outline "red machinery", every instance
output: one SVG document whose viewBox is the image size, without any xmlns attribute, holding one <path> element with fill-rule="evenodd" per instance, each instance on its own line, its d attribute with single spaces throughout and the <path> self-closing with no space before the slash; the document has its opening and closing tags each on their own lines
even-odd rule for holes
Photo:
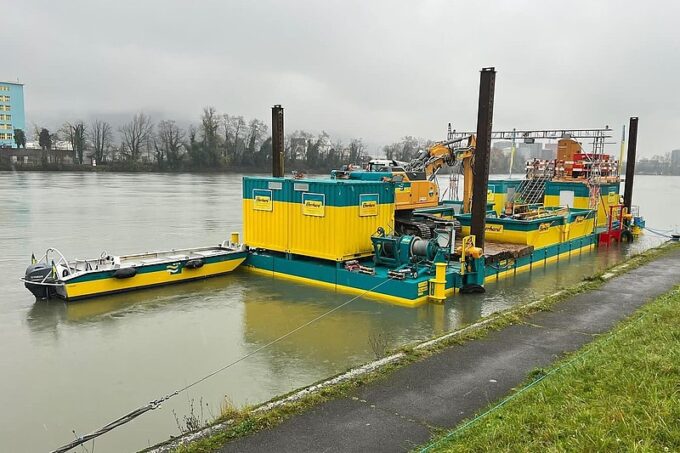
<svg viewBox="0 0 680 453">
<path fill-rule="evenodd" d="M 609 205 L 609 212 L 607 229 L 599 234 L 599 243 L 608 245 L 612 239 L 621 242 L 622 234 L 624 230 L 624 218 L 626 213 L 623 204 Z"/>
</svg>

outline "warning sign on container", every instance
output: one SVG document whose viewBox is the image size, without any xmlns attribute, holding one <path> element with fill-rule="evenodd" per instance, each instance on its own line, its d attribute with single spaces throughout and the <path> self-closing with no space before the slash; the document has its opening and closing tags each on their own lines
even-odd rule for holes
<svg viewBox="0 0 680 453">
<path fill-rule="evenodd" d="M 302 211 L 304 215 L 319 217 L 324 217 L 325 213 L 325 194 L 309 193 L 302 193 Z"/>
<path fill-rule="evenodd" d="M 272 191 L 264 189 L 253 189 L 253 206 L 254 210 L 261 211 L 273 211 Z"/>
<path fill-rule="evenodd" d="M 360 209 L 359 214 L 361 217 L 370 216 L 378 216 L 378 203 L 379 201 L 378 194 L 361 194 L 359 198 Z"/>
</svg>

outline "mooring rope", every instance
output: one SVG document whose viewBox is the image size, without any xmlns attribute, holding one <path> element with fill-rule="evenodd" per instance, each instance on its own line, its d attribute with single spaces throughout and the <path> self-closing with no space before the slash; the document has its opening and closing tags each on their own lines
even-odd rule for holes
<svg viewBox="0 0 680 453">
<path fill-rule="evenodd" d="M 672 229 L 666 230 L 656 230 L 646 226 L 645 225 L 644 229 L 658 236 L 664 237 L 667 238 L 672 238 L 671 234 L 666 234 L 673 231 Z"/>
<path fill-rule="evenodd" d="M 63 453 L 100 436 L 112 430 L 133 420 L 143 414 L 151 410 L 157 409 L 162 403 L 194 386 L 231 367 L 245 360 L 301 330 L 348 305 L 366 294 L 373 291 L 394 278 L 389 276 L 388 278 L 375 286 L 360 293 L 354 297 L 309 321 L 282 335 L 266 344 L 243 356 L 217 369 L 185 386 L 134 410 L 124 415 L 96 430 L 88 434 L 78 437 L 73 441 L 54 450 L 50 453 Z"/>
</svg>

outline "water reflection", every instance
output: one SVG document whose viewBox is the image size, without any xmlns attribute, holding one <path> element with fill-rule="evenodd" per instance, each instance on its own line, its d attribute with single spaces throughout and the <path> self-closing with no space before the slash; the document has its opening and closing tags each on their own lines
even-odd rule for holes
<svg viewBox="0 0 680 453">
<path fill-rule="evenodd" d="M 195 309 L 198 305 L 205 304 L 207 297 L 225 291 L 229 291 L 231 296 L 243 295 L 244 289 L 244 275 L 228 275 L 174 285 L 170 285 L 76 301 L 68 302 L 59 299 L 43 300 L 37 300 L 27 314 L 28 325 L 35 331 L 50 330 L 60 323 L 79 324 L 89 324 L 121 319 L 136 313 L 168 309 L 178 310 Z M 233 299 L 232 303 L 242 303 L 242 298 Z"/>
</svg>

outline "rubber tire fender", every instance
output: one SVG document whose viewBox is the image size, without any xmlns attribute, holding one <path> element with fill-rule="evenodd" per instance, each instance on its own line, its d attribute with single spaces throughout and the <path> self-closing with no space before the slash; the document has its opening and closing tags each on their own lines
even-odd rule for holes
<svg viewBox="0 0 680 453">
<path fill-rule="evenodd" d="M 630 243 L 632 243 L 634 239 L 633 234 L 628 230 L 623 230 L 621 233 L 621 239 L 622 243 L 624 241 Z"/>
<path fill-rule="evenodd" d="M 137 269 L 133 267 L 125 267 L 127 268 L 122 268 L 115 271 L 113 275 L 113 277 L 119 279 L 130 278 L 136 275 L 137 273 Z"/>
<path fill-rule="evenodd" d="M 196 269 L 201 268 L 204 264 L 204 263 L 203 259 L 197 258 L 195 259 L 191 259 L 186 262 L 184 266 L 185 268 L 190 269 Z"/>
</svg>

